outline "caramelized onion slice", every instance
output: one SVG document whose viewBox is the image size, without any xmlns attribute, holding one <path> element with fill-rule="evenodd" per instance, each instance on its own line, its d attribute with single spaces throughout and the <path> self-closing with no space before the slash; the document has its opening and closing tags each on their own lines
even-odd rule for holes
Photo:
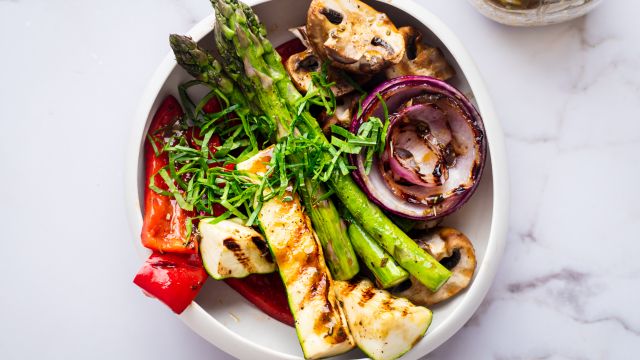
<svg viewBox="0 0 640 360">
<path fill-rule="evenodd" d="M 352 122 L 351 131 L 357 133 L 360 126 L 372 116 L 383 118 L 383 106 L 376 94 L 380 94 L 390 113 L 390 124 L 387 136 L 387 147 L 381 157 L 375 159 L 370 173 L 366 174 L 364 166 L 364 153 L 350 156 L 350 161 L 357 169 L 351 174 L 368 195 L 370 199 L 388 211 L 407 218 L 425 220 L 437 219 L 453 212 L 465 203 L 474 191 L 480 179 L 486 158 L 486 144 L 482 120 L 470 101 L 455 88 L 437 79 L 424 76 L 406 76 L 393 79 L 382 84 L 364 101 L 362 115 Z"/>
</svg>

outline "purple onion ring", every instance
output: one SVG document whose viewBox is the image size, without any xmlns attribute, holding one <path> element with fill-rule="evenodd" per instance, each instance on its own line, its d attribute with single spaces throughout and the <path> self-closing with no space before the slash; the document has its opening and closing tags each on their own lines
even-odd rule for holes
<svg viewBox="0 0 640 360">
<path fill-rule="evenodd" d="M 389 157 L 394 157 L 388 150 L 382 158 L 375 158 L 370 173 L 366 174 L 364 164 L 364 153 L 349 155 L 349 161 L 357 168 L 351 173 L 354 179 L 373 202 L 385 210 L 402 217 L 419 220 L 434 220 L 450 214 L 460 208 L 470 197 L 476 189 L 482 174 L 486 158 L 487 147 L 482 119 L 473 105 L 461 92 L 445 82 L 427 76 L 402 76 L 385 82 L 375 88 L 363 102 L 361 116 L 353 118 L 350 130 L 355 135 L 363 123 L 373 116 L 384 119 L 383 107 L 377 95 L 380 95 L 386 104 L 391 118 L 390 133 L 407 106 L 424 103 L 438 107 L 442 110 L 452 135 L 452 146 L 455 150 L 456 159 L 447 170 L 449 175 L 442 185 L 434 186 L 421 183 L 406 171 L 398 173 L 400 163 L 389 164 Z M 394 140 L 389 137 L 387 141 Z"/>
</svg>

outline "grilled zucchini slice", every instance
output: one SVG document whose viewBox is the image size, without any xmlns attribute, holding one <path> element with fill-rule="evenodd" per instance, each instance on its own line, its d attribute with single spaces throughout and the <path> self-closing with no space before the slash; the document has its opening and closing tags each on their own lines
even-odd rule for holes
<svg viewBox="0 0 640 360">
<path fill-rule="evenodd" d="M 232 220 L 223 220 L 215 224 L 209 223 L 209 219 L 202 219 L 198 226 L 201 238 L 200 243 L 200 251 L 204 266 L 211 277 L 218 280 L 229 278 L 241 278 L 256 273 L 262 274 L 274 272 L 276 268 L 266 242 L 260 233 L 249 227 L 240 224 Z"/>
<path fill-rule="evenodd" d="M 343 307 L 349 326 L 357 345 L 366 355 L 375 360 L 392 360 L 401 356 L 412 348 L 416 342 L 421 339 L 431 323 L 433 313 L 425 307 L 415 305 L 406 299 L 392 296 L 389 292 L 375 288 L 374 284 L 369 279 L 363 279 L 358 281 L 347 282 L 343 281 L 335 281 L 336 294 Z"/>
<path fill-rule="evenodd" d="M 294 194 L 285 194 L 292 200 L 286 201 L 279 197 L 274 197 L 263 204 L 258 216 L 261 226 L 278 267 L 279 272 L 286 288 L 289 305 L 295 320 L 296 330 L 304 356 L 308 359 L 316 359 L 333 356 L 347 351 L 356 346 L 350 332 L 343 312 L 336 298 L 334 282 L 324 260 L 321 246 L 307 216 L 303 213 L 303 208 L 298 197 Z M 272 147 L 260 152 L 244 162 L 237 164 L 236 168 L 259 176 L 265 173 L 271 158 Z"/>
</svg>

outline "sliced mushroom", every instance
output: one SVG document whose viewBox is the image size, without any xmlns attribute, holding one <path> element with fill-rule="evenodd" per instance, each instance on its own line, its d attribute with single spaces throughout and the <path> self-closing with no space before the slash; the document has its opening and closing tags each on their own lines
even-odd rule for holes
<svg viewBox="0 0 640 360">
<path fill-rule="evenodd" d="M 304 51 L 293 55 L 287 59 L 285 66 L 289 75 L 293 81 L 297 89 L 305 94 L 313 85 L 312 78 L 312 73 L 321 71 L 322 66 L 322 62 L 314 53 L 310 48 Z M 330 88 L 337 98 L 354 90 L 354 88 L 349 81 L 340 75 L 339 71 L 329 65 L 327 72 L 328 81 L 334 83 Z"/>
<path fill-rule="evenodd" d="M 441 302 L 450 298 L 455 295 L 468 286 L 473 276 L 476 266 L 475 252 L 473 246 L 468 238 L 463 234 L 455 229 L 447 227 L 435 228 L 430 234 L 422 238 L 416 240 L 419 245 L 433 256 L 437 260 L 451 271 L 452 275 L 446 283 L 436 292 L 431 292 L 415 278 L 410 277 L 410 287 L 402 289 L 402 284 L 394 291 L 395 295 L 407 298 L 415 304 L 428 306 Z"/>
<path fill-rule="evenodd" d="M 337 125 L 348 129 L 353 119 L 354 112 L 356 111 L 358 102 L 359 94 L 353 93 L 341 97 L 341 98 L 336 99 L 336 108 L 332 116 L 327 116 L 326 112 L 323 112 L 321 116 L 322 126 L 322 130 L 326 135 L 330 135 L 332 125 Z"/>
<path fill-rule="evenodd" d="M 313 0 L 309 8 L 306 27 L 309 43 L 321 58 L 330 61 L 333 66 L 355 73 L 364 74 L 372 74 L 380 71 L 389 66 L 400 62 L 404 54 L 404 41 L 402 36 L 386 14 L 379 12 L 358 0 Z"/>
<path fill-rule="evenodd" d="M 449 64 L 442 53 L 438 48 L 430 47 L 422 42 L 422 35 L 413 27 L 407 26 L 399 28 L 399 32 L 402 34 L 405 44 L 405 54 L 400 62 L 387 68 L 384 72 L 389 79 L 405 75 L 417 75 L 430 76 L 444 81 L 449 79 L 455 75 L 455 71 Z"/>
</svg>

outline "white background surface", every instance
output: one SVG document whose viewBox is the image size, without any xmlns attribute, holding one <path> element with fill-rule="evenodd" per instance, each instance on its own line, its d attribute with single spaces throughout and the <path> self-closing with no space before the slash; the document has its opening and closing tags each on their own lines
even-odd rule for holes
<svg viewBox="0 0 640 360">
<path fill-rule="evenodd" d="M 129 125 L 141 91 L 158 63 L 168 51 L 167 34 L 184 32 L 210 12 L 207 0 L 171 1 L 0 1 L 0 160 L 0 241 L 0 359 L 225 359 L 230 358 L 191 332 L 161 304 L 143 296 L 131 281 L 140 264 L 125 215 L 123 168 Z M 464 1 L 422 0 L 422 4 L 441 17 L 456 32 L 478 64 L 494 100 L 506 134 L 512 188 L 511 223 L 505 257 L 495 283 L 477 314 L 459 333 L 432 354 L 429 359 L 632 359 L 640 350 L 640 262 L 636 261 L 640 246 L 640 160 L 640 28 L 637 24 L 640 4 L 631 1 L 609 0 L 587 17 L 565 24 L 539 29 L 511 29 L 486 20 Z"/>
</svg>

